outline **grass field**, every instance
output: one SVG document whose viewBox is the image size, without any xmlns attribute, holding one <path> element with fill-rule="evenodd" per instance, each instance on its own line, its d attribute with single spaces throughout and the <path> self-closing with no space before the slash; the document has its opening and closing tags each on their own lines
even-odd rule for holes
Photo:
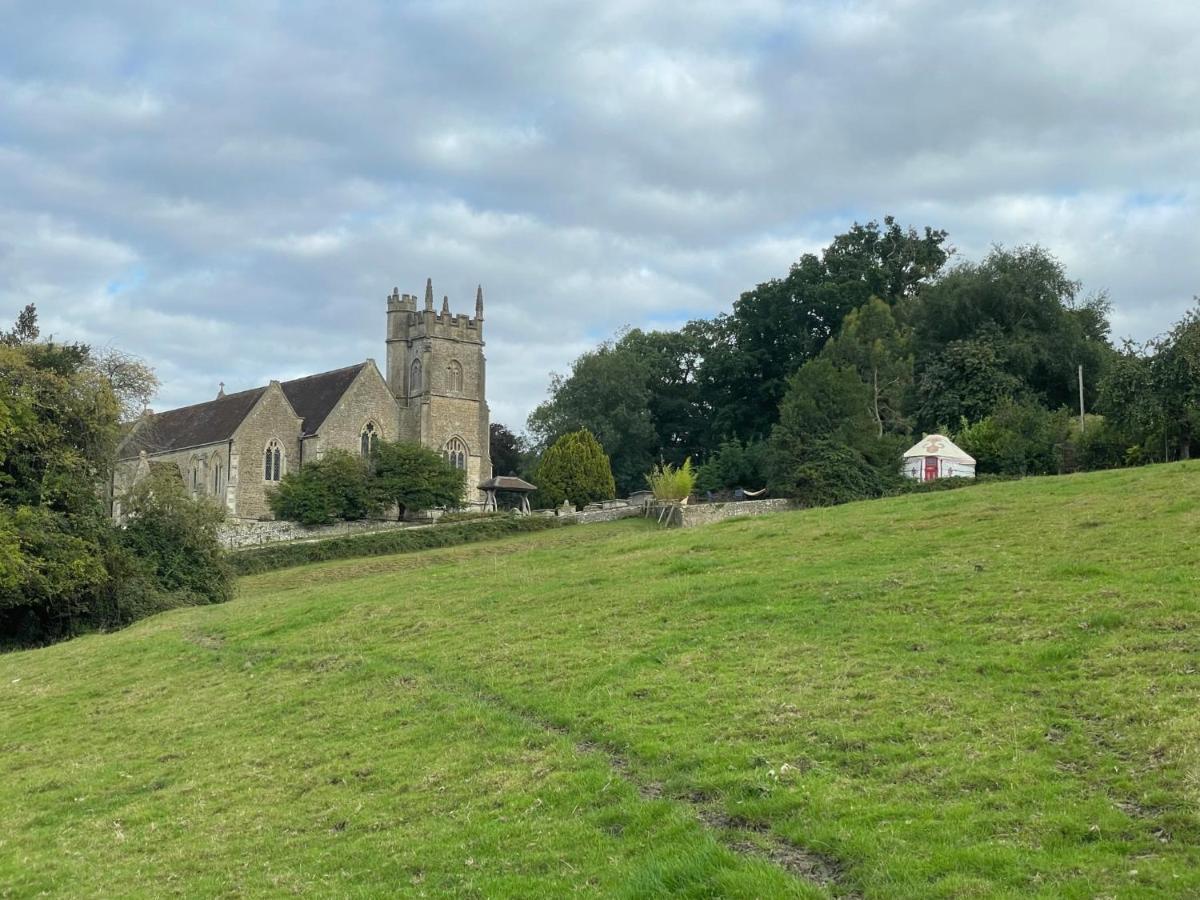
<svg viewBox="0 0 1200 900">
<path fill-rule="evenodd" d="M 1116 897 L 1200 895 L 1200 464 L 1026 481 L 785 514 L 668 533 L 642 521 L 573 528 L 444 550 L 299 568 L 244 579 L 234 603 L 162 614 L 123 632 L 0 657 L 0 895 L 248 896 L 259 895 L 369 896 Z"/>
</svg>

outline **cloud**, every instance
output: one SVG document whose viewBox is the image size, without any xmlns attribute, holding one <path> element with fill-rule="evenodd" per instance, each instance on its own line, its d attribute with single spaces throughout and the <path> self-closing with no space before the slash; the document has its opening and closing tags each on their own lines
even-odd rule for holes
<svg viewBox="0 0 1200 900">
<path fill-rule="evenodd" d="M 517 426 L 544 395 L 549 373 L 623 325 L 664 325 L 726 309 L 741 291 L 775 275 L 852 223 L 892 213 L 907 223 L 947 228 L 962 255 L 976 259 L 994 243 L 1041 242 L 1059 255 L 1088 292 L 1107 288 L 1115 304 L 1114 334 L 1145 337 L 1165 329 L 1200 291 L 1197 277 L 1200 133 L 1200 13 L 1190 1 L 1135 8 L 1113 2 L 955 4 L 945 0 L 723 4 L 614 2 L 590 7 L 548 1 L 525 4 L 240 4 L 235 8 L 114 2 L 96 13 L 57 3 L 24 6 L 0 33 L 0 313 L 9 318 L 33 300 L 57 335 L 125 347 L 155 364 L 164 382 L 159 408 L 204 399 L 223 381 L 232 389 L 383 356 L 384 298 L 393 285 L 418 293 L 427 274 L 457 309 L 469 309 L 478 281 L 488 297 L 489 397 L 497 419 Z"/>
</svg>

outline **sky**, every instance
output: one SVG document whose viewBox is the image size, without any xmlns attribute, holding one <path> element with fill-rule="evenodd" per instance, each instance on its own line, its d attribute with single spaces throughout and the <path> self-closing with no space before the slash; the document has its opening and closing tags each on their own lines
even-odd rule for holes
<svg viewBox="0 0 1200 900">
<path fill-rule="evenodd" d="M 994 244 L 1040 243 L 1056 254 L 1087 292 L 1109 292 L 1115 338 L 1145 339 L 1166 329 L 1200 294 L 1200 7 L 1187 2 L 889 0 L 885 2 L 397 2 L 94 3 L 0 0 L 0 322 L 36 302 L 44 334 L 134 352 L 154 367 L 163 383 L 155 410 L 211 399 L 222 381 L 230 391 L 384 357 L 385 296 L 394 288 L 421 295 L 427 276 L 456 312 L 472 312 L 476 284 L 484 290 L 491 418 L 517 428 L 545 396 L 550 374 L 622 327 L 670 327 L 728 310 L 741 291 L 786 273 L 791 262 L 859 222 L 895 215 L 902 223 L 948 229 L 958 259 L 977 260 Z"/>
</svg>

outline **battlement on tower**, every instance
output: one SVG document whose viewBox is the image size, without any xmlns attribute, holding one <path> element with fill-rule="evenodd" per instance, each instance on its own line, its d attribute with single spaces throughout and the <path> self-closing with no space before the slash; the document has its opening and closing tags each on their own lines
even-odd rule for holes
<svg viewBox="0 0 1200 900">
<path fill-rule="evenodd" d="M 482 343 L 483 317 L 483 299 L 481 286 L 477 289 L 475 315 L 451 312 L 448 297 L 444 295 L 440 310 L 434 310 L 432 282 L 427 280 L 424 308 L 418 308 L 418 297 L 414 294 L 401 294 L 396 287 L 387 298 L 388 322 L 388 341 L 400 340 L 411 341 L 433 338 Z"/>
</svg>

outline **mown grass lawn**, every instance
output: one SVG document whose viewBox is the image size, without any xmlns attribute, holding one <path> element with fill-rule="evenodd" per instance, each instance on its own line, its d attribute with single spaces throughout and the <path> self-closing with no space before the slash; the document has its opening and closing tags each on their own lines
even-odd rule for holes
<svg viewBox="0 0 1200 900">
<path fill-rule="evenodd" d="M 165 614 L 122 632 L 0 657 L 0 896 L 62 895 L 599 896 L 1135 897 L 1200 895 L 1200 464 L 1000 484 L 667 532 L 641 521 L 573 528 L 447 550 L 299 568 L 245 579 L 234 603 Z"/>
</svg>

